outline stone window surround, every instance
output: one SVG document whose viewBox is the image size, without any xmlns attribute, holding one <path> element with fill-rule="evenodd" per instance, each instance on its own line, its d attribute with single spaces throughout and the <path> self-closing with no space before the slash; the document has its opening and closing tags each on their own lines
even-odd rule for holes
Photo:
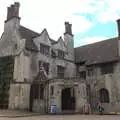
<svg viewBox="0 0 120 120">
<path fill-rule="evenodd" d="M 40 43 L 40 53 L 44 55 L 49 55 L 50 47 L 49 46 L 42 43 Z"/>
<path fill-rule="evenodd" d="M 64 78 L 65 67 L 58 65 L 57 66 L 57 77 Z"/>
<path fill-rule="evenodd" d="M 57 52 L 58 50 L 58 58 L 63 59 L 64 59 L 65 54 L 64 51 L 58 49 Z"/>
</svg>

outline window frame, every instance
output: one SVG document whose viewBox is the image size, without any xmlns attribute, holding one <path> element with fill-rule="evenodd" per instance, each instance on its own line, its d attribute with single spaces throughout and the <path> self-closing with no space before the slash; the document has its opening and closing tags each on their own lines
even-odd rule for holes
<svg viewBox="0 0 120 120">
<path fill-rule="evenodd" d="M 65 73 L 64 75 L 65 69 L 65 67 L 58 65 L 57 66 L 57 77 L 62 78 L 64 78 Z M 61 69 L 61 70 L 60 71 L 60 69 Z M 62 71 L 64 72 L 61 72 Z"/>
<path fill-rule="evenodd" d="M 103 88 L 102 87 L 99 91 L 100 97 L 100 102 L 103 103 L 109 103 L 110 99 L 109 101 L 109 93 L 107 89 Z"/>
<path fill-rule="evenodd" d="M 80 71 L 79 74 L 80 79 L 86 80 L 86 71 Z"/>
<path fill-rule="evenodd" d="M 40 53 L 44 55 L 49 55 L 50 53 L 50 46 L 40 43 Z"/>
<path fill-rule="evenodd" d="M 53 96 L 54 94 L 54 86 L 52 84 L 50 87 L 50 96 Z"/>
<path fill-rule="evenodd" d="M 112 63 L 106 63 L 105 65 L 105 63 L 101 65 L 101 73 L 102 75 L 107 74 L 112 74 L 114 71 L 114 64 Z"/>
<path fill-rule="evenodd" d="M 58 50 L 58 58 L 63 59 L 64 59 L 65 55 L 65 52 L 61 50 L 58 49 L 57 52 Z"/>
</svg>

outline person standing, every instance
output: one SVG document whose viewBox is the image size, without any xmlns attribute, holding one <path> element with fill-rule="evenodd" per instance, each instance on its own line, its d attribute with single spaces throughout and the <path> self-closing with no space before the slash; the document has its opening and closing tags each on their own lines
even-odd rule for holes
<svg viewBox="0 0 120 120">
<path fill-rule="evenodd" d="M 97 107 L 98 110 L 101 116 L 103 114 L 104 108 L 102 106 L 101 102 L 99 100 Z"/>
</svg>

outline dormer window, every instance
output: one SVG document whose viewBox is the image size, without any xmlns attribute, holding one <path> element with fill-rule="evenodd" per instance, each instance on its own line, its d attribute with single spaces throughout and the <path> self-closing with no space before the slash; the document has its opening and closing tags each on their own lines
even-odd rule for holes
<svg viewBox="0 0 120 120">
<path fill-rule="evenodd" d="M 40 44 L 40 53 L 45 55 L 49 55 L 49 46 L 42 44 Z"/>
<path fill-rule="evenodd" d="M 60 59 L 64 59 L 64 52 L 62 50 L 58 50 L 58 56 Z"/>
</svg>

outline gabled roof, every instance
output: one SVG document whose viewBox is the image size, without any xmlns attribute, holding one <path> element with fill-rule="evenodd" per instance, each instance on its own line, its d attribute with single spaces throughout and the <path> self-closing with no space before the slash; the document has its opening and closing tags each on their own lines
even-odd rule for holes
<svg viewBox="0 0 120 120">
<path fill-rule="evenodd" d="M 28 49 L 37 51 L 37 48 L 33 41 L 33 38 L 41 36 L 43 33 L 44 32 L 46 31 L 51 42 L 51 44 L 54 44 L 58 42 L 50 38 L 48 33 L 46 29 L 45 29 L 40 33 L 34 32 L 34 31 L 27 28 L 23 26 L 19 26 L 21 27 L 19 29 L 21 38 L 25 38 L 26 40 L 26 48 Z"/>
<path fill-rule="evenodd" d="M 77 63 L 84 62 L 88 65 L 92 64 L 96 64 L 106 62 L 114 61 L 118 59 L 118 39 L 116 38 L 112 38 L 107 40 L 106 40 L 99 42 L 98 42 L 91 44 L 75 48 L 75 62 Z"/>
<path fill-rule="evenodd" d="M 56 44 L 58 42 L 50 38 L 51 44 Z"/>
<path fill-rule="evenodd" d="M 21 37 L 26 39 L 26 48 L 29 49 L 33 50 L 37 50 L 37 48 L 34 43 L 33 40 L 33 38 L 39 36 L 40 34 L 29 29 L 23 26 L 20 26 L 19 31 L 20 31 L 20 35 Z"/>
<path fill-rule="evenodd" d="M 48 37 L 51 42 L 51 44 L 56 44 L 58 42 L 54 40 L 50 38 L 50 37 L 46 28 L 44 28 L 42 32 L 41 32 L 39 36 L 41 36 L 45 31 L 47 33 Z"/>
</svg>

